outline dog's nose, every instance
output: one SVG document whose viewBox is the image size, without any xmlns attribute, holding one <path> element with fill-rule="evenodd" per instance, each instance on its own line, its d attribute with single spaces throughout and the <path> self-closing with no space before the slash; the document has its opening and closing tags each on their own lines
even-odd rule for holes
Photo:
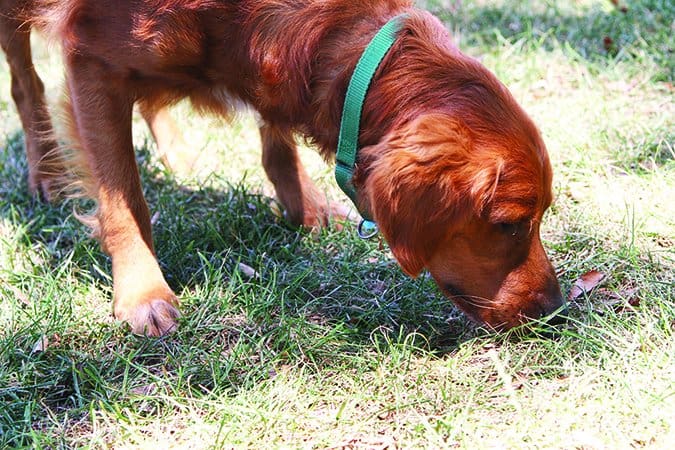
<svg viewBox="0 0 675 450">
<path fill-rule="evenodd" d="M 563 306 L 557 310 L 552 313 L 553 315 L 548 319 L 546 323 L 553 326 L 560 325 L 564 324 L 568 319 L 569 312 L 567 307 L 564 303 Z"/>
<path fill-rule="evenodd" d="M 541 318 L 546 320 L 547 325 L 560 325 L 566 322 L 568 318 L 568 313 L 569 313 L 567 305 L 557 285 L 556 288 L 550 290 L 553 291 L 546 294 L 538 294 L 539 303 L 542 307 L 542 311 Z"/>
</svg>

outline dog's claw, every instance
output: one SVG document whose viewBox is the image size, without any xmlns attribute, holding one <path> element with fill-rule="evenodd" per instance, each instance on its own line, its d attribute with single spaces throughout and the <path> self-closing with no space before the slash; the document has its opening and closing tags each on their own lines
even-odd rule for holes
<svg viewBox="0 0 675 450">
<path fill-rule="evenodd" d="M 157 337 L 165 335 L 174 331 L 177 329 L 177 320 L 180 316 L 178 309 L 171 303 L 162 299 L 154 299 L 149 301 L 128 309 L 120 308 L 115 311 L 116 318 L 129 323 L 134 334 L 152 337 Z"/>
</svg>

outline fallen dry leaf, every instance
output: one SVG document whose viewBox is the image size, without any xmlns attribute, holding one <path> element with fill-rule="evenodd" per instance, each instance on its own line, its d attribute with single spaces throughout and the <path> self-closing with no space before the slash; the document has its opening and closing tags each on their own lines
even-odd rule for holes
<svg viewBox="0 0 675 450">
<path fill-rule="evenodd" d="M 635 296 L 636 297 L 632 297 L 625 303 L 614 306 L 614 311 L 618 313 L 631 312 L 640 306 L 641 300 L 639 297 Z"/>
<path fill-rule="evenodd" d="M 153 394 L 157 391 L 157 386 L 154 382 L 149 384 L 140 386 L 130 389 L 129 393 L 133 395 L 144 396 L 149 396 Z"/>
<path fill-rule="evenodd" d="M 249 279 L 256 278 L 260 275 L 253 268 L 243 263 L 239 263 L 239 269 L 242 274 Z"/>
<path fill-rule="evenodd" d="M 611 37 L 607 36 L 606 35 L 603 39 L 603 46 L 605 50 L 609 52 L 615 50 L 614 41 Z"/>
<path fill-rule="evenodd" d="M 639 307 L 641 300 L 638 295 L 639 289 L 636 287 L 628 287 L 620 289 L 619 291 L 612 291 L 608 289 L 599 289 L 597 293 L 603 303 L 608 307 L 612 309 L 617 313 L 630 312 L 634 310 L 634 308 Z"/>
<path fill-rule="evenodd" d="M 47 336 L 43 334 L 36 342 L 33 346 L 31 354 L 32 353 L 36 353 L 43 352 L 48 348 L 49 344 L 49 340 Z"/>
<path fill-rule="evenodd" d="M 585 273 L 580 278 L 576 280 L 569 293 L 568 298 L 569 301 L 574 301 L 583 294 L 589 292 L 601 283 L 600 282 L 604 280 L 605 274 L 595 270 L 590 271 Z"/>
<path fill-rule="evenodd" d="M 9 288 L 12 292 L 17 300 L 19 300 L 23 305 L 28 306 L 31 304 L 30 300 L 28 296 L 18 289 L 12 286 L 9 286 Z"/>
<path fill-rule="evenodd" d="M 619 9 L 622 13 L 627 13 L 628 9 L 627 6 L 623 5 L 620 5 L 619 0 L 610 0 L 613 5 Z"/>
</svg>

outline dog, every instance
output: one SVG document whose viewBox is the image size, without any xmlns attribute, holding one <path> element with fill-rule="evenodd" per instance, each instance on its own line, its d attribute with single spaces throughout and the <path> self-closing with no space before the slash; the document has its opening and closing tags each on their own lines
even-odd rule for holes
<svg viewBox="0 0 675 450">
<path fill-rule="evenodd" d="M 549 316 L 565 307 L 558 280 L 540 240 L 539 229 L 544 212 L 552 202 L 552 168 L 540 132 L 503 84 L 478 61 L 461 53 L 440 21 L 428 12 L 414 8 L 410 0 L 73 0 L 2 0 L 2 10 L 43 31 L 62 46 L 65 64 L 70 136 L 87 163 L 89 189 L 97 204 L 97 231 L 102 247 L 112 258 L 114 316 L 129 323 L 134 333 L 159 336 L 176 328 L 179 300 L 166 283 L 156 259 L 147 204 L 143 197 L 131 137 L 131 110 L 137 102 L 148 115 L 187 97 L 198 110 L 229 116 L 238 102 L 252 106 L 261 118 L 262 164 L 291 223 L 310 227 L 323 225 L 336 211 L 317 190 L 298 158 L 294 137 L 297 133 L 312 142 L 327 161 L 335 159 L 345 99 L 355 67 L 375 36 L 395 17 L 400 17 L 399 28 L 372 77 L 358 122 L 358 157 L 350 178 L 358 208 L 374 219 L 403 271 L 414 278 L 426 268 L 444 294 L 472 319 L 498 330 Z M 32 71 L 18 71 L 17 103 L 42 104 L 41 87 Z M 45 118 L 34 111 L 24 121 L 30 158 L 38 159 L 48 152 L 31 133 Z M 27 37 L 2 41 L 10 61 L 15 53 L 26 55 Z M 39 176 L 39 163 L 30 184 L 48 190 L 50 184 Z"/>
</svg>

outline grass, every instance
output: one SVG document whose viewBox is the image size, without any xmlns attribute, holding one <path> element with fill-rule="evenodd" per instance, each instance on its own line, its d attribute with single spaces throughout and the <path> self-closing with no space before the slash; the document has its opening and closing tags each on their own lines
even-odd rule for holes
<svg viewBox="0 0 675 450">
<path fill-rule="evenodd" d="M 438 293 L 430 279 L 406 279 L 381 242 L 359 240 L 352 230 L 311 233 L 292 229 L 278 218 L 259 164 L 259 143 L 253 119 L 244 114 L 232 125 L 196 116 L 184 104 L 173 110 L 189 142 L 201 150 L 198 177 L 184 180 L 161 169 L 146 131 L 140 124 L 135 131 L 146 194 L 153 213 L 159 214 L 154 237 L 167 280 L 184 301 L 180 331 L 164 339 L 137 338 L 111 319 L 110 262 L 73 216 L 74 202 L 46 206 L 28 197 L 20 126 L 10 98 L 8 67 L 0 65 L 0 266 L 0 448 L 560 448 L 569 449 L 668 448 L 675 439 L 675 308 L 674 289 L 675 196 L 673 63 L 675 7 L 668 0 L 635 0 L 624 13 L 607 1 L 442 1 L 424 2 L 458 35 L 464 50 L 479 57 L 505 81 L 542 129 L 554 164 L 556 199 L 541 230 L 565 291 L 586 271 L 596 269 L 607 275 L 601 287 L 571 303 L 572 320 L 555 339 L 535 335 L 491 334 L 474 326 Z M 60 74 L 57 54 L 36 41 L 37 63 L 51 97 L 57 97 Z M 310 149 L 302 153 L 313 175 L 331 198 L 341 199 L 328 169 Z M 240 263 L 253 267 L 258 276 L 248 278 Z"/>
</svg>

